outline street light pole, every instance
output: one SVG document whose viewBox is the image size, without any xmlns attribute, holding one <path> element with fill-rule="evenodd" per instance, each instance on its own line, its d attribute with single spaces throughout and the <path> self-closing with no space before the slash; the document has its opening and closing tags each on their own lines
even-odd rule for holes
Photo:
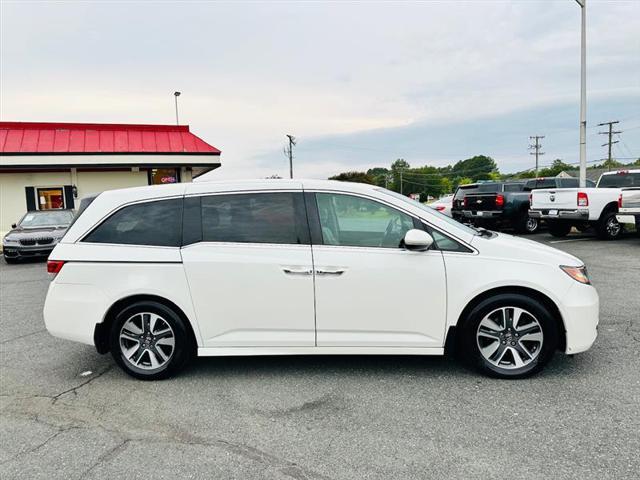
<svg viewBox="0 0 640 480">
<path fill-rule="evenodd" d="M 179 125 L 178 106 L 178 96 L 182 95 L 181 94 L 181 92 L 177 91 L 174 92 L 175 102 L 175 109 L 176 121 L 176 125 Z"/>
<path fill-rule="evenodd" d="M 580 168 L 579 181 L 580 187 L 586 187 L 586 0 L 575 0 L 581 8 L 581 93 L 580 116 Z"/>
</svg>

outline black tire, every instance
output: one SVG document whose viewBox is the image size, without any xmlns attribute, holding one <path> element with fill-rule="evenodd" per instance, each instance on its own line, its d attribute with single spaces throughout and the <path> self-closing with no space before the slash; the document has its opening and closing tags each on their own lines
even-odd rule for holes
<svg viewBox="0 0 640 480">
<path fill-rule="evenodd" d="M 596 225 L 596 231 L 598 238 L 605 240 L 614 240 L 620 238 L 624 229 L 623 224 L 618 223 L 616 216 L 616 211 L 609 211 L 602 214 Z"/>
<path fill-rule="evenodd" d="M 196 348 L 190 329 L 182 318 L 172 309 L 163 304 L 153 301 L 140 301 L 123 308 L 116 316 L 111 328 L 109 338 L 111 354 L 116 362 L 125 372 L 133 377 L 144 380 L 158 380 L 170 377 L 182 369 L 195 354 Z M 124 324 L 130 321 L 139 322 L 144 327 L 143 321 L 149 323 L 149 318 L 154 314 L 163 322 L 162 327 L 169 326 L 174 343 L 173 349 L 169 350 L 169 346 L 156 344 L 154 333 L 161 339 L 157 326 L 153 332 L 147 333 L 149 328 L 144 328 L 138 343 L 137 350 L 132 356 L 133 358 L 139 350 L 144 350 L 137 358 L 139 362 L 138 366 L 134 365 L 133 360 L 128 360 L 123 351 L 125 347 L 122 342 L 131 342 L 128 337 L 121 341 L 121 333 L 130 338 L 129 331 L 123 331 Z M 161 353 L 169 358 L 156 368 L 152 367 L 151 354 L 156 360 L 161 359 Z M 132 341 L 132 348 L 136 348 Z M 160 353 L 156 349 L 160 349 Z"/>
<path fill-rule="evenodd" d="M 563 221 L 551 220 L 547 222 L 548 229 L 550 234 L 555 237 L 564 237 L 568 235 L 571 231 L 572 225 Z"/>
<path fill-rule="evenodd" d="M 559 328 L 556 320 L 544 304 L 529 296 L 505 293 L 496 295 L 484 300 L 475 306 L 463 322 L 460 338 L 458 344 L 458 353 L 469 365 L 485 374 L 493 377 L 511 379 L 526 378 L 540 371 L 552 357 L 558 347 L 559 339 Z M 483 337 L 479 336 L 480 323 L 489 315 L 506 307 L 516 307 L 525 311 L 520 318 L 520 330 L 514 329 L 509 333 L 509 337 L 504 336 L 499 340 L 496 352 L 500 355 L 500 349 L 508 350 L 502 358 L 506 358 L 504 367 L 496 365 L 485 358 L 481 351 L 480 342 Z M 541 345 L 536 349 L 525 337 L 530 338 L 527 333 L 523 333 L 523 337 L 519 339 L 514 337 L 516 331 L 525 332 L 529 325 L 534 325 L 531 320 L 535 321 L 542 334 Z M 510 355 L 516 355 L 515 348 L 522 352 L 522 345 L 521 341 L 526 342 L 527 352 L 531 354 L 521 367 L 516 367 L 517 363 L 513 360 L 511 366 L 507 366 L 509 359 L 516 360 Z M 519 355 L 521 361 L 526 359 L 526 355 Z M 505 347 L 502 339 L 507 339 Z"/>
<path fill-rule="evenodd" d="M 19 259 L 15 258 L 8 257 L 5 255 L 3 255 L 4 261 L 8 264 L 15 264 L 19 262 Z"/>
<path fill-rule="evenodd" d="M 533 234 L 537 232 L 540 226 L 540 223 L 538 219 L 529 216 L 528 212 L 524 211 L 525 212 L 521 212 L 514 225 L 515 231 L 520 234 Z"/>
</svg>

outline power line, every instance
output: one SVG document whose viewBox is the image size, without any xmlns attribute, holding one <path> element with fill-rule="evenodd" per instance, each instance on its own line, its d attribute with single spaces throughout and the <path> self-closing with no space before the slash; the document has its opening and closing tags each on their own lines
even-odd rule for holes
<svg viewBox="0 0 640 480">
<path fill-rule="evenodd" d="M 529 145 L 529 149 L 533 149 L 536 151 L 530 153 L 530 155 L 535 155 L 535 171 L 537 176 L 539 165 L 539 156 L 546 153 L 539 151 L 543 146 L 538 142 L 546 137 L 537 135 L 535 136 L 530 136 L 529 139 L 531 140 L 535 140 L 535 144 Z"/>
<path fill-rule="evenodd" d="M 612 145 L 619 142 L 618 140 L 614 141 L 612 138 L 613 134 L 619 134 L 623 131 L 613 131 L 613 124 L 618 124 L 621 122 L 617 121 L 604 122 L 597 125 L 602 126 L 608 125 L 608 132 L 597 132 L 601 135 L 608 135 L 608 142 L 601 145 L 608 147 L 608 164 L 609 170 L 611 169 L 612 157 Z"/>
</svg>

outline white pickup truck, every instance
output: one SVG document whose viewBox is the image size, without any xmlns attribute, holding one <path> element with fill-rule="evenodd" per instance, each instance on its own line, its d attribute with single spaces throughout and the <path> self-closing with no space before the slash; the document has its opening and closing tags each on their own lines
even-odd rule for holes
<svg viewBox="0 0 640 480">
<path fill-rule="evenodd" d="M 624 188 L 619 196 L 618 207 L 618 213 L 616 217 L 619 223 L 624 224 L 630 224 L 635 225 L 636 233 L 640 236 L 640 186 L 636 187 Z"/>
<path fill-rule="evenodd" d="M 623 187 L 640 187 L 640 169 L 611 171 L 602 174 L 595 188 L 561 188 L 534 190 L 531 196 L 529 217 L 545 220 L 552 235 L 558 237 L 566 236 L 574 226 L 583 231 L 590 226 L 594 226 L 598 236 L 603 239 L 614 239 L 620 237 L 623 227 L 616 218 L 618 211 L 618 202 Z"/>
</svg>

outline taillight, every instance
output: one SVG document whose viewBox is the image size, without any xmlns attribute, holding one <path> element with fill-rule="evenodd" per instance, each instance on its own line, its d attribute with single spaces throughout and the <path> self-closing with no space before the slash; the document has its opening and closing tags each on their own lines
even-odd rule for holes
<svg viewBox="0 0 640 480">
<path fill-rule="evenodd" d="M 622 208 L 623 198 L 622 194 L 620 194 L 618 198 L 618 207 L 621 208 Z"/>
<path fill-rule="evenodd" d="M 445 210 L 445 206 L 439 205 L 434 208 L 438 211 L 442 211 Z"/>
<path fill-rule="evenodd" d="M 589 204 L 587 193 L 583 192 L 578 192 L 577 195 L 577 205 L 580 206 L 588 206 Z"/>
<path fill-rule="evenodd" d="M 465 197 L 463 199 L 463 206 L 466 207 L 468 206 L 468 199 L 469 198 Z"/>
<path fill-rule="evenodd" d="M 504 206 L 504 197 L 502 194 L 498 194 L 496 197 L 495 201 L 495 205 L 498 207 L 500 207 Z"/>
<path fill-rule="evenodd" d="M 47 272 L 50 274 L 55 275 L 59 273 L 65 263 L 65 261 L 55 260 L 48 260 L 47 263 Z"/>
</svg>

